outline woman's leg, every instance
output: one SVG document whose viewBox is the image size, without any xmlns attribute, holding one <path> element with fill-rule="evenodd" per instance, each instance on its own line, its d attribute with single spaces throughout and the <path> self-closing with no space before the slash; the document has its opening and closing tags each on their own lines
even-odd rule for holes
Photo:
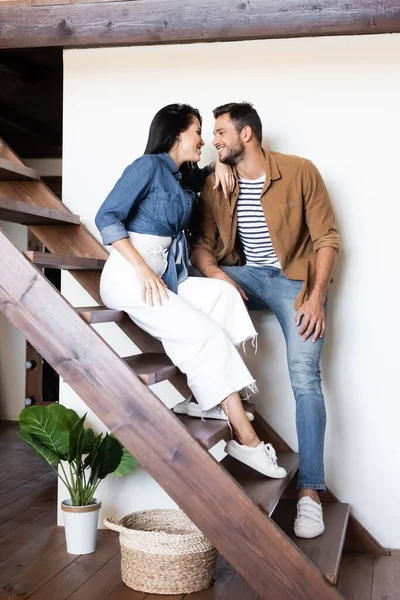
<svg viewBox="0 0 400 600">
<path fill-rule="evenodd" d="M 281 478 L 286 475 L 285 470 L 277 466 L 275 453 L 258 439 L 247 417 L 237 392 L 243 388 L 254 386 L 254 381 L 242 359 L 226 333 L 217 323 L 179 296 L 168 291 L 169 299 L 160 306 L 151 306 L 142 300 L 140 287 L 133 270 L 118 262 L 115 270 L 107 269 L 102 276 L 101 287 L 102 300 L 106 306 L 125 311 L 144 330 L 161 340 L 169 357 L 188 378 L 188 383 L 203 410 L 207 410 L 221 403 L 241 444 L 233 440 L 227 444 L 226 451 L 239 460 L 268 476 Z"/>
<path fill-rule="evenodd" d="M 184 299 L 221 326 L 235 346 L 237 346 L 250 339 L 255 339 L 257 334 L 246 307 L 238 291 L 230 284 L 224 281 L 208 278 L 190 277 L 178 286 L 178 296 Z"/>
<path fill-rule="evenodd" d="M 178 287 L 178 296 L 188 302 L 219 325 L 225 332 L 235 346 L 239 346 L 249 339 L 255 340 L 257 334 L 244 303 L 236 289 L 230 284 L 220 280 L 195 277 L 189 277 Z M 178 404 L 173 410 L 178 414 L 187 414 L 196 417 L 227 420 L 226 413 L 219 408 L 213 409 L 206 412 L 202 411 L 194 396 Z M 250 412 L 246 412 L 247 419 L 253 421 L 255 416 Z"/>
<path fill-rule="evenodd" d="M 169 291 L 167 300 L 160 306 L 152 306 L 142 301 L 140 286 L 133 269 L 124 259 L 111 255 L 112 262 L 104 270 L 101 282 L 101 296 L 105 305 L 112 308 L 123 310 L 143 329 L 162 341 L 166 352 L 176 366 L 187 375 L 189 385 L 203 411 L 218 405 L 231 394 L 244 388 L 253 386 L 255 382 L 239 354 L 226 333 L 216 322 L 193 306 L 183 298 Z"/>
<path fill-rule="evenodd" d="M 287 473 L 285 469 L 278 466 L 276 453 L 271 444 L 265 444 L 260 441 L 250 422 L 246 419 L 246 415 L 239 394 L 235 393 L 222 402 L 222 407 L 228 417 L 229 421 L 233 428 L 237 440 L 233 439 L 226 444 L 225 448 L 225 452 L 234 458 L 263 474 L 272 478 L 280 479 L 286 477 Z"/>
<path fill-rule="evenodd" d="M 235 392 L 221 403 L 222 408 L 226 415 L 233 429 L 236 436 L 239 440 L 241 444 L 252 447 L 258 446 L 261 442 L 247 417 L 239 394 Z"/>
</svg>

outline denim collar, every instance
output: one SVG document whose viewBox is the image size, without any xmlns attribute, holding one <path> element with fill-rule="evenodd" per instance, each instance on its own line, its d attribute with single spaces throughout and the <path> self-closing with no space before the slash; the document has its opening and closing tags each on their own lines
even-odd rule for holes
<svg viewBox="0 0 400 600">
<path fill-rule="evenodd" d="M 163 160 L 163 161 L 167 167 L 174 175 L 178 181 L 182 179 L 182 175 L 180 171 L 173 160 L 169 155 L 168 153 L 161 153 L 157 155 Z"/>
</svg>

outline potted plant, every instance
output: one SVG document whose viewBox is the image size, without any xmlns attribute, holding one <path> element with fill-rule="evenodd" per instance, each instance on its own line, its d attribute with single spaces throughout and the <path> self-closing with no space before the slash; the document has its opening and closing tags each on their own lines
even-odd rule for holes
<svg viewBox="0 0 400 600">
<path fill-rule="evenodd" d="M 120 443 L 112 434 L 95 435 L 92 429 L 84 427 L 86 414 L 80 418 L 76 412 L 59 404 L 53 404 L 46 406 L 36 406 L 25 408 L 20 414 L 19 420 L 20 428 L 20 437 L 30 445 L 38 455 L 45 459 L 61 479 L 68 490 L 71 499 L 63 501 L 61 505 L 64 516 L 67 550 L 71 554 L 87 554 L 95 551 L 99 510 L 102 504 L 94 495 L 101 480 L 111 473 L 120 476 L 127 474 L 138 464 L 136 460 Z"/>
</svg>

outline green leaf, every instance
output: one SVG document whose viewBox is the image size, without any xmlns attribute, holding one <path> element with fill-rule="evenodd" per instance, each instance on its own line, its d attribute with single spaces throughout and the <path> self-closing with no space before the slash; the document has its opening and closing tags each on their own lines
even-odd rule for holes
<svg viewBox="0 0 400 600">
<path fill-rule="evenodd" d="M 47 410 L 52 414 L 57 421 L 66 427 L 70 431 L 79 419 L 78 415 L 73 409 L 68 409 L 64 406 L 58 403 L 55 403 L 47 406 Z"/>
<path fill-rule="evenodd" d="M 21 411 L 19 419 L 20 427 L 20 431 L 29 434 L 36 439 L 37 442 L 56 455 L 58 459 L 65 460 L 69 451 L 69 432 L 66 426 L 59 423 L 51 411 L 47 410 L 48 407 L 34 406 L 25 409 Z"/>
<path fill-rule="evenodd" d="M 85 441 L 83 450 L 83 454 L 88 454 L 90 453 L 95 439 L 95 435 L 92 429 L 90 428 L 89 428 L 84 430 Z"/>
<path fill-rule="evenodd" d="M 101 434 L 98 436 L 93 440 L 91 449 L 89 454 L 85 459 L 84 463 L 84 467 L 85 469 L 91 467 L 95 460 L 98 450 L 98 449 L 103 438 L 103 434 Z"/>
<path fill-rule="evenodd" d="M 78 420 L 72 428 L 70 435 L 70 448 L 68 460 L 70 463 L 76 460 L 81 458 L 84 450 L 85 442 L 85 435 L 84 424 L 86 417 L 86 413 L 83 417 Z"/>
<path fill-rule="evenodd" d="M 22 429 L 20 433 L 20 438 L 22 439 L 32 447 L 36 454 L 47 461 L 49 465 L 50 465 L 54 468 L 61 462 L 58 456 L 39 442 L 27 432 Z"/>
<path fill-rule="evenodd" d="M 122 457 L 120 463 L 114 473 L 117 476 L 123 476 L 130 473 L 138 464 L 138 462 L 128 450 L 124 446 Z"/>
<path fill-rule="evenodd" d="M 116 470 L 121 461 L 122 455 L 122 447 L 118 440 L 110 435 L 106 434 L 99 446 L 94 462 L 92 463 L 91 472 L 90 483 L 92 483 L 98 479 L 104 479 L 109 474 Z"/>
</svg>

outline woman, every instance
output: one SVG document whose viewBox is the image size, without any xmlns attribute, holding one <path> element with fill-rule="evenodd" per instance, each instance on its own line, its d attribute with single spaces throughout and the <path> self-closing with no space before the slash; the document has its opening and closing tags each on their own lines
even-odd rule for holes
<svg viewBox="0 0 400 600">
<path fill-rule="evenodd" d="M 268 476 L 279 478 L 286 477 L 286 471 L 278 466 L 274 449 L 259 440 L 244 409 L 239 393 L 242 389 L 254 390 L 255 382 L 235 347 L 257 335 L 240 295 L 232 285 L 223 281 L 188 276 L 188 254 L 184 230 L 189 224 L 196 192 L 211 169 L 200 170 L 197 166 L 204 143 L 201 136 L 201 116 L 197 110 L 187 105 L 174 104 L 165 107 L 156 114 L 151 124 L 145 153 L 127 167 L 95 217 L 105 245 L 112 244 L 113 250 L 102 272 L 100 292 L 103 302 L 108 307 L 125 311 L 141 328 L 162 341 L 166 353 L 177 367 L 187 375 L 188 383 L 203 413 L 221 407 L 233 428 L 236 439 L 227 443 L 226 452 Z"/>
</svg>

